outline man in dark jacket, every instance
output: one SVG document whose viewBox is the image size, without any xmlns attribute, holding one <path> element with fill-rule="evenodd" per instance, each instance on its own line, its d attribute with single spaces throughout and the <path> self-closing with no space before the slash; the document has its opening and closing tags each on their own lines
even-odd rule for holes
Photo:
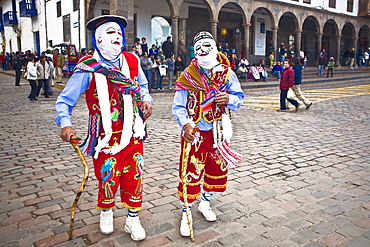
<svg viewBox="0 0 370 247">
<path fill-rule="evenodd" d="M 12 62 L 13 68 L 15 71 L 15 85 L 17 86 L 21 86 L 20 84 L 20 80 L 22 72 L 21 70 L 22 68 L 22 62 L 20 58 L 20 53 L 21 52 L 17 51 L 14 58 L 13 58 Z"/>
<path fill-rule="evenodd" d="M 294 78 L 294 83 L 292 88 L 294 93 L 299 100 L 303 102 L 306 107 L 306 109 L 309 109 L 312 104 L 312 102 L 311 102 L 305 98 L 301 91 L 300 86 L 302 83 L 302 69 L 303 69 L 299 59 L 298 58 L 294 58 L 292 64 L 293 62 Z"/>
<path fill-rule="evenodd" d="M 172 39 L 169 35 L 167 38 L 167 41 L 163 42 L 162 47 L 163 54 L 164 54 L 166 59 L 170 57 L 173 52 L 173 43 L 171 39 Z"/>
</svg>

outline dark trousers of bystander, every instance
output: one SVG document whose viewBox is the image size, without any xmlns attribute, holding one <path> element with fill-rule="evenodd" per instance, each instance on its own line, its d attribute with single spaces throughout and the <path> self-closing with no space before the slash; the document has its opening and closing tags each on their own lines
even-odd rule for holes
<svg viewBox="0 0 370 247">
<path fill-rule="evenodd" d="M 286 104 L 286 100 L 287 100 L 296 107 L 300 106 L 299 105 L 298 101 L 295 100 L 290 98 L 287 98 L 288 92 L 288 90 L 281 90 L 280 97 L 280 110 L 285 110 L 287 109 Z"/>
<path fill-rule="evenodd" d="M 143 70 L 145 76 L 148 82 L 148 88 L 149 90 L 151 88 L 150 81 L 151 83 L 150 78 L 150 72 L 152 71 L 148 70 Z"/>
<path fill-rule="evenodd" d="M 333 68 L 328 68 L 327 73 L 327 79 L 329 77 L 329 73 L 331 73 L 331 77 L 333 77 Z"/>
<path fill-rule="evenodd" d="M 38 88 L 36 80 L 28 80 L 30 84 L 31 88 L 31 91 L 28 97 L 31 101 L 38 99 L 36 98 L 37 96 Z"/>
<path fill-rule="evenodd" d="M 21 69 L 16 69 L 15 72 L 15 84 L 16 86 L 20 86 L 20 80 L 22 72 Z"/>
<path fill-rule="evenodd" d="M 39 95 L 42 87 L 44 91 L 44 94 L 45 98 L 49 98 L 48 91 L 48 87 L 47 83 L 49 83 L 49 80 L 47 79 L 38 79 L 38 85 L 37 98 Z"/>
</svg>

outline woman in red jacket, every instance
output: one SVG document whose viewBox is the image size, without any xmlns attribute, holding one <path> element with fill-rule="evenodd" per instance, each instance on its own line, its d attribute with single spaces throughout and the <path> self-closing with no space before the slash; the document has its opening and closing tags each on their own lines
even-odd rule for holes
<svg viewBox="0 0 370 247">
<path fill-rule="evenodd" d="M 284 69 L 281 75 L 280 84 L 280 91 L 281 89 L 280 98 L 280 109 L 277 111 L 287 111 L 286 104 L 286 100 L 287 100 L 292 104 L 295 106 L 295 111 L 298 111 L 299 105 L 299 104 L 296 100 L 289 98 L 287 98 L 288 90 L 293 86 L 294 82 L 294 70 L 290 67 L 290 63 L 289 60 L 284 60 L 283 65 Z"/>
</svg>

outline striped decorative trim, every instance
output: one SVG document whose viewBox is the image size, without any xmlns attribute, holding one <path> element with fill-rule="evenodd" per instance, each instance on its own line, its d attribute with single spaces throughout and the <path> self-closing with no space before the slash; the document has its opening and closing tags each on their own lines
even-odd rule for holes
<svg viewBox="0 0 370 247">
<path fill-rule="evenodd" d="M 220 179 L 224 178 L 228 176 L 228 174 L 226 174 L 219 176 L 214 176 L 204 173 L 204 176 L 212 179 Z"/>
<path fill-rule="evenodd" d="M 127 204 L 123 202 L 122 201 L 121 206 L 122 206 L 126 208 L 131 210 L 135 210 L 139 211 L 142 210 L 142 207 L 132 207 Z"/>
<path fill-rule="evenodd" d="M 187 194 L 187 198 L 190 199 L 196 199 L 201 193 L 200 192 L 196 194 Z M 179 191 L 178 190 L 178 195 L 181 197 L 183 197 L 183 193 Z"/>
<path fill-rule="evenodd" d="M 221 189 L 226 188 L 228 184 L 226 183 L 222 185 L 210 185 L 204 182 L 203 185 L 203 187 L 205 187 L 209 189 Z"/>
</svg>

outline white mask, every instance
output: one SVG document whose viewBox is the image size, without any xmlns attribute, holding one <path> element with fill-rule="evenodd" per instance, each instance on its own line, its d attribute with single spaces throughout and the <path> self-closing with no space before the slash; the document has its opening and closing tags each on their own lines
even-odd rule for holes
<svg viewBox="0 0 370 247">
<path fill-rule="evenodd" d="M 195 42 L 194 46 L 195 56 L 200 66 L 206 69 L 211 69 L 215 67 L 219 63 L 217 59 L 218 50 L 214 39 L 212 38 L 205 37 L 200 39 Z"/>
<path fill-rule="evenodd" d="M 102 57 L 107 60 L 112 62 L 116 60 L 122 52 L 123 44 L 123 40 L 122 31 L 120 25 L 114 22 L 108 22 L 99 26 L 95 31 L 95 35 L 96 47 Z"/>
</svg>

